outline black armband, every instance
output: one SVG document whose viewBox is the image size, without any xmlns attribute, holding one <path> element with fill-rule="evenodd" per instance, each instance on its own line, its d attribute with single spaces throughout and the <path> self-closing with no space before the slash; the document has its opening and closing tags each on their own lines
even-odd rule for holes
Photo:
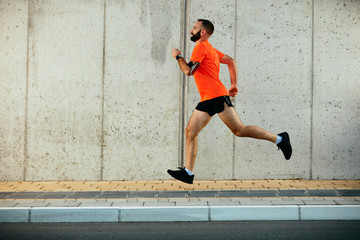
<svg viewBox="0 0 360 240">
<path fill-rule="evenodd" d="M 195 73 L 200 66 L 200 64 L 201 63 L 197 62 L 194 63 L 190 61 L 187 65 L 190 67 L 190 73 L 188 74 L 193 75 Z"/>
</svg>

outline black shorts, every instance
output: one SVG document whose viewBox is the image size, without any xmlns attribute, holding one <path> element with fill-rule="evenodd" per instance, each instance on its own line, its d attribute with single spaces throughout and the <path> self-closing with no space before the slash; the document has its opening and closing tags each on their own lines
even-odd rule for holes
<svg viewBox="0 0 360 240">
<path fill-rule="evenodd" d="M 224 101 L 229 107 L 233 107 L 233 105 L 230 100 L 230 97 L 228 96 L 223 96 L 219 97 L 201 102 L 200 101 L 196 107 L 196 110 L 206 112 L 211 116 L 212 116 L 223 111 L 224 111 Z"/>
</svg>

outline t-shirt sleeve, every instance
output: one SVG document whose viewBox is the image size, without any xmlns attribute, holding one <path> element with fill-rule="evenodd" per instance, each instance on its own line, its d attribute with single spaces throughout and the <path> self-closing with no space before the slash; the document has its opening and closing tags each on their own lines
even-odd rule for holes
<svg viewBox="0 0 360 240">
<path fill-rule="evenodd" d="M 217 53 L 219 57 L 219 60 L 221 60 L 225 54 L 221 52 L 216 49 L 215 50 Z"/>
<path fill-rule="evenodd" d="M 206 55 L 206 48 L 201 46 L 201 44 L 200 44 L 196 46 L 195 47 L 192 53 L 190 60 L 194 62 L 198 62 L 200 63 L 202 62 Z"/>
</svg>

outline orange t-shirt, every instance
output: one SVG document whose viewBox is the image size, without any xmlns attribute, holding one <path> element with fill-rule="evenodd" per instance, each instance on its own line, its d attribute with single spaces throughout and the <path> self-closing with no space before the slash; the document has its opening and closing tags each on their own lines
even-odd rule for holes
<svg viewBox="0 0 360 240">
<path fill-rule="evenodd" d="M 227 96 L 229 95 L 228 91 L 219 78 L 220 66 L 220 59 L 225 55 L 211 46 L 212 45 L 207 41 L 205 41 L 196 45 L 191 56 L 190 60 L 194 62 L 199 62 L 200 66 L 194 74 L 195 81 L 199 92 L 201 97 L 201 102 L 207 100 L 222 96 Z"/>
</svg>

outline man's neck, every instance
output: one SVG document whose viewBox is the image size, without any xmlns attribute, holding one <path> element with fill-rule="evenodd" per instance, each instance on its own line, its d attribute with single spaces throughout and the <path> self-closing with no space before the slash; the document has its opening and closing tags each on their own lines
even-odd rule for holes
<svg viewBox="0 0 360 240">
<path fill-rule="evenodd" d="M 195 45 L 197 45 L 203 42 L 208 41 L 208 38 L 201 38 L 195 42 Z"/>
</svg>

